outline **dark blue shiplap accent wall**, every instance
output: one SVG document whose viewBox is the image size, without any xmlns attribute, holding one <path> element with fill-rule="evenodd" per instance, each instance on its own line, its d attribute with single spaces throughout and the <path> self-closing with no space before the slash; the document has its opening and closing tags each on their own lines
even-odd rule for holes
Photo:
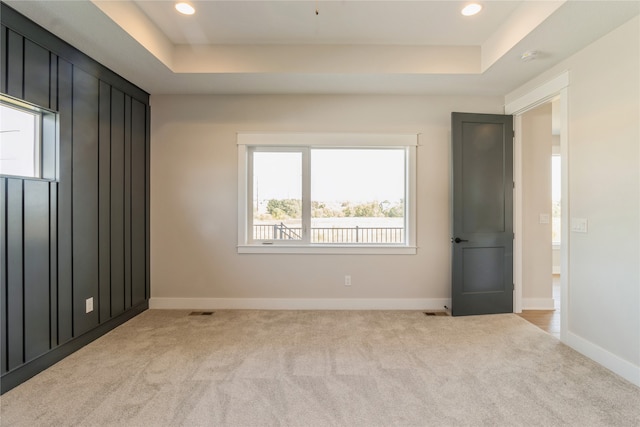
<svg viewBox="0 0 640 427">
<path fill-rule="evenodd" d="M 4 4 L 0 4 L 0 92 L 39 106 L 57 113 L 57 144 L 46 147 L 42 156 L 54 156 L 57 168 L 43 172 L 49 179 L 34 179 L 0 176 L 0 385 L 3 393 L 147 308 L 149 293 L 149 95 L 48 32 Z M 85 299 L 94 297 L 94 312 L 85 313 Z"/>
</svg>

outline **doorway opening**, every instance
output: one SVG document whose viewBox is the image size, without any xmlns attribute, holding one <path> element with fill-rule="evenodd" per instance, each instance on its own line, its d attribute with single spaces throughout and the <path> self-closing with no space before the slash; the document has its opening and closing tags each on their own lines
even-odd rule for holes
<svg viewBox="0 0 640 427">
<path fill-rule="evenodd" d="M 515 233 L 514 248 L 514 313 L 521 313 L 524 309 L 534 307 L 539 309 L 547 309 L 554 317 L 561 341 L 566 341 L 568 297 L 569 272 L 568 265 L 569 242 L 568 223 L 569 214 L 568 207 L 569 194 L 568 175 L 568 95 L 569 73 L 565 72 L 557 77 L 535 88 L 505 105 L 505 114 L 514 114 L 515 122 L 514 159 L 514 179 L 515 183 L 514 204 L 514 229 Z M 524 191 L 525 175 L 525 162 L 529 160 L 524 154 L 523 122 L 526 113 L 545 105 L 553 110 L 555 134 L 556 154 L 560 155 L 560 195 L 559 224 L 560 246 L 556 245 L 556 275 L 553 275 L 553 247 L 551 243 L 551 227 L 553 220 L 551 201 L 549 196 L 549 204 L 535 209 L 525 209 Z M 549 227 L 549 239 L 546 248 L 549 256 L 544 255 L 547 262 L 544 273 L 539 281 L 541 288 L 546 286 L 545 294 L 531 294 L 525 283 L 526 265 L 532 261 L 524 254 L 529 247 L 525 239 L 525 232 L 527 223 L 530 230 L 545 226 Z M 550 193 L 551 185 L 552 152 L 547 150 L 546 160 L 548 189 Z M 553 282 L 560 283 L 556 287 L 554 297 Z M 554 304 L 558 302 L 559 310 L 555 310 Z"/>
<path fill-rule="evenodd" d="M 523 211 L 522 234 L 523 246 L 522 283 L 522 317 L 549 333 L 560 339 L 560 319 L 561 305 L 560 279 L 561 217 L 561 172 L 560 127 L 557 123 L 558 99 L 554 99 L 524 113 L 521 118 L 522 179 L 522 199 Z"/>
</svg>

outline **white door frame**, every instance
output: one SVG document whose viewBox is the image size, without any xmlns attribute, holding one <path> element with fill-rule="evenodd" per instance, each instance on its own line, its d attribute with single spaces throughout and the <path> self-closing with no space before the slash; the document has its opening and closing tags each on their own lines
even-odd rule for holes
<svg viewBox="0 0 640 427">
<path fill-rule="evenodd" d="M 523 176 L 522 165 L 522 114 L 554 99 L 559 99 L 559 116 L 561 125 L 560 140 L 561 166 L 561 245 L 560 256 L 561 274 L 560 278 L 561 292 L 561 314 L 560 337 L 561 341 L 565 342 L 568 328 L 569 268 L 569 200 L 568 169 L 569 165 L 568 150 L 568 98 L 569 72 L 565 71 L 560 75 L 536 88 L 517 99 L 505 105 L 505 114 L 514 115 L 515 138 L 514 143 L 514 228 L 515 235 L 514 246 L 514 312 L 519 314 L 522 310 L 523 256 L 523 215 L 522 180 Z"/>
</svg>

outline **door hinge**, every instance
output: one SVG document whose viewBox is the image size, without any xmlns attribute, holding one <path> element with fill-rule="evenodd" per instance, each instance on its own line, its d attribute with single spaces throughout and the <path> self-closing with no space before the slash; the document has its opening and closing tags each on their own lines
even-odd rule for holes
<svg viewBox="0 0 640 427">
<path fill-rule="evenodd" d="M 512 233 L 512 239 L 515 240 L 515 233 Z"/>
<path fill-rule="evenodd" d="M 512 284 L 513 288 L 514 291 L 515 289 L 515 284 Z"/>
</svg>

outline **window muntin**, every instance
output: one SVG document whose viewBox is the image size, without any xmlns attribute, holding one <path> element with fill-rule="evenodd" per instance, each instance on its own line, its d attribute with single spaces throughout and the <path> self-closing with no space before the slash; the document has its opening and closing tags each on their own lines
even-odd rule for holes
<svg viewBox="0 0 640 427">
<path fill-rule="evenodd" d="M 238 140 L 238 220 L 238 253 L 405 254 L 416 254 L 415 233 L 416 212 L 415 199 L 417 134 L 274 134 L 238 133 Z M 272 201 L 271 212 L 276 207 L 288 212 L 288 219 L 296 219 L 291 213 L 296 211 L 298 204 L 302 205 L 301 237 L 289 238 L 285 232 L 272 239 L 278 228 L 269 234 L 260 234 L 253 229 L 259 220 L 270 219 L 266 216 L 256 217 L 254 211 L 266 212 L 268 203 L 263 184 L 258 184 L 253 175 L 255 153 L 283 153 L 298 153 L 302 171 L 301 182 L 302 201 L 295 197 L 286 199 L 290 205 L 284 207 Z M 313 228 L 331 228 L 331 233 L 339 233 L 338 228 L 357 229 L 359 233 L 338 237 L 319 234 Z M 341 198 L 337 190 L 344 192 L 364 182 L 365 186 L 359 191 L 351 191 L 359 197 L 348 197 L 336 207 L 336 200 Z M 323 221 L 352 221 L 344 228 L 334 224 L 329 227 L 321 227 Z M 323 192 L 331 192 L 332 187 L 336 195 L 331 203 L 326 203 Z M 382 231 L 366 229 L 396 229 L 396 236 L 391 236 Z M 325 180 L 327 189 L 320 191 L 319 180 Z M 364 165 L 365 154 L 372 156 L 368 167 Z M 341 174 L 340 170 L 346 162 L 351 166 Z M 395 190 L 388 190 L 390 181 L 395 183 Z M 351 158 L 360 154 L 361 162 Z M 351 216 L 344 211 L 351 208 Z M 390 167 L 389 162 L 396 163 L 395 167 Z M 386 173 L 387 179 L 380 180 Z M 368 181 L 371 188 L 365 188 Z"/>
<path fill-rule="evenodd" d="M 0 104 L 0 174 L 16 176 L 38 178 L 42 177 L 41 166 L 41 133 L 42 113 L 34 109 L 28 109 L 2 100 Z"/>
</svg>

